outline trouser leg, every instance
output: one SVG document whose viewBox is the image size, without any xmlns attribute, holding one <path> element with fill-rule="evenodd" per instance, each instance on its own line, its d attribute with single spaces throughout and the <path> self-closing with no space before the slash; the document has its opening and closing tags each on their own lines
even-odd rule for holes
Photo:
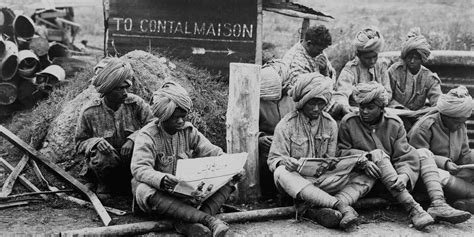
<svg viewBox="0 0 474 237">
<path fill-rule="evenodd" d="M 200 208 L 198 209 L 213 216 L 217 214 L 222 204 L 224 204 L 226 200 L 230 197 L 231 193 L 235 190 L 235 187 L 228 184 L 226 185 L 225 185 L 221 188 L 215 193 L 203 202 Z"/>
<path fill-rule="evenodd" d="M 375 183 L 375 179 L 371 178 L 364 174 L 360 173 L 350 173 L 350 181 L 334 196 L 339 200 L 344 203 L 348 205 L 353 205 L 358 200 L 369 192 Z"/>
</svg>

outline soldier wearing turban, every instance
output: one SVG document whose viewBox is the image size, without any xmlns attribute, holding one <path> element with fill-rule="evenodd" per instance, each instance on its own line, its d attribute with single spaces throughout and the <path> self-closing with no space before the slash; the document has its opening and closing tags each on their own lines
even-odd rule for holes
<svg viewBox="0 0 474 237">
<path fill-rule="evenodd" d="M 209 198 L 202 202 L 199 208 L 189 203 L 185 198 L 176 196 L 170 193 L 179 182 L 175 176 L 178 159 L 189 159 L 201 157 L 216 156 L 223 154 L 222 148 L 214 145 L 189 122 L 184 121 L 192 106 L 192 102 L 186 90 L 175 82 L 165 82 L 162 87 L 153 94 L 152 112 L 157 119 L 144 127 L 137 135 L 130 168 L 133 176 L 132 183 L 132 191 L 138 207 L 134 207 L 135 211 L 139 208 L 143 212 L 159 215 L 167 215 L 179 220 L 175 225 L 177 231 L 188 236 L 224 236 L 229 228 L 226 223 L 213 216 L 218 213 L 221 206 L 235 189 L 234 185 L 237 180 L 233 180 L 221 188 Z"/>
<path fill-rule="evenodd" d="M 474 164 L 474 155 L 469 146 L 469 141 L 467 135 L 466 121 L 471 115 L 473 107 L 473 101 L 465 86 L 461 86 L 451 90 L 446 94 L 442 94 L 438 101 L 437 107 L 438 111 L 427 115 L 421 118 L 413 127 L 408 134 L 410 144 L 417 148 L 425 148 L 434 153 L 436 163 L 444 190 L 457 200 L 453 205 L 454 207 L 474 213 L 474 171 L 467 169 L 461 169 L 460 166 L 467 164 Z"/>
<path fill-rule="evenodd" d="M 417 110 L 421 109 L 426 105 L 435 106 L 440 95 L 442 94 L 440 86 L 441 82 L 437 74 L 432 72 L 421 64 L 426 62 L 430 54 L 430 46 L 424 36 L 420 32 L 420 28 L 413 28 L 408 34 L 406 39 L 403 43 L 401 52 L 400 61 L 394 63 L 388 70 L 388 74 L 392 91 L 392 100 L 389 107 L 402 108 L 412 110 Z"/>
<path fill-rule="evenodd" d="M 345 228 L 351 226 L 356 222 L 358 214 L 351 206 L 371 188 L 374 180 L 363 174 L 357 173 L 354 168 L 360 156 L 345 160 L 346 167 L 342 170 L 336 169 L 329 172 L 321 172 L 318 176 L 299 173 L 298 168 L 302 158 L 321 158 L 322 162 L 330 163 L 335 159 L 337 138 L 337 124 L 328 113 L 324 112 L 325 107 L 332 98 L 333 80 L 318 73 L 308 73 L 299 76 L 290 93 L 296 105 L 296 110 L 286 115 L 276 126 L 273 140 L 268 157 L 268 166 L 273 173 L 274 181 L 278 189 L 300 202 L 303 201 L 319 208 L 302 208 L 303 215 L 316 221 L 326 227 L 332 228 L 336 227 Z"/>
<path fill-rule="evenodd" d="M 126 89 L 131 86 L 133 71 L 130 64 L 118 58 L 108 58 L 98 64 L 102 69 L 97 71 L 92 83 L 101 96 L 86 104 L 80 113 L 76 133 L 76 153 L 85 156 L 85 164 L 81 174 L 83 180 L 90 189 L 96 192 L 100 199 L 107 199 L 112 194 L 120 192 L 128 193 L 130 189 L 129 185 L 131 178 L 129 166 L 137 130 L 138 130 L 153 119 L 149 105 L 137 95 L 127 93 Z"/>
<path fill-rule="evenodd" d="M 372 152 L 369 161 L 364 168 L 364 172 L 369 176 L 380 180 L 393 196 L 410 214 L 411 220 L 415 228 L 422 229 L 428 225 L 433 224 L 435 219 L 455 223 L 464 222 L 470 218 L 470 214 L 466 212 L 457 210 L 447 204 L 444 196 L 433 155 L 428 149 L 423 148 L 417 150 L 408 143 L 402 120 L 397 116 L 383 111 L 388 102 L 387 93 L 383 86 L 375 82 L 357 84 L 353 93 L 354 100 L 359 104 L 359 111 L 350 113 L 343 118 L 340 125 L 338 146 L 340 155 L 351 155 L 366 152 Z M 413 198 L 409 191 L 413 189 L 420 176 L 428 192 L 431 202 L 430 206 L 426 212 Z"/>
<path fill-rule="evenodd" d="M 340 117 L 352 111 L 351 106 L 356 106 L 350 98 L 354 87 L 354 86 L 360 83 L 364 83 L 374 81 L 384 86 L 391 98 L 391 89 L 387 73 L 388 65 L 388 61 L 384 59 L 379 59 L 378 54 L 382 49 L 384 44 L 384 40 L 380 32 L 373 28 L 365 28 L 357 33 L 353 42 L 356 52 L 356 57 L 352 60 L 348 62 L 342 70 L 336 82 L 335 89 L 334 99 L 336 103 L 331 113 L 336 116 Z"/>
</svg>

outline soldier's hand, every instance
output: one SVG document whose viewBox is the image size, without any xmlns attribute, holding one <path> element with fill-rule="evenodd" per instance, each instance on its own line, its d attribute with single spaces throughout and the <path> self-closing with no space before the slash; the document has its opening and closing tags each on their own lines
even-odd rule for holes
<svg viewBox="0 0 474 237">
<path fill-rule="evenodd" d="M 283 162 L 287 170 L 291 172 L 297 170 L 299 166 L 299 164 L 298 160 L 292 157 L 289 157 L 285 159 L 284 158 Z"/>
<path fill-rule="evenodd" d="M 401 174 L 399 175 L 398 175 L 397 179 L 393 185 L 390 188 L 399 192 L 404 191 L 402 190 L 406 189 L 406 186 L 409 179 L 407 175 L 405 174 Z"/>
<path fill-rule="evenodd" d="M 96 147 L 99 152 L 106 154 L 111 154 L 114 150 L 113 146 L 105 140 L 103 139 L 97 143 Z"/>
<path fill-rule="evenodd" d="M 258 139 L 258 143 L 260 147 L 266 150 L 269 150 L 271 146 L 272 140 L 272 136 L 267 136 L 263 135 L 265 136 L 260 136 Z"/>
<path fill-rule="evenodd" d="M 161 187 L 164 189 L 170 190 L 174 189 L 174 188 L 178 183 L 179 181 L 174 175 L 168 174 L 164 176 L 161 182 Z"/>
<path fill-rule="evenodd" d="M 366 165 L 365 170 L 364 170 L 366 174 L 370 177 L 375 179 L 379 179 L 381 176 L 381 172 L 379 168 L 375 163 L 371 161 L 367 161 Z"/>
<path fill-rule="evenodd" d="M 127 157 L 131 157 L 133 150 L 134 142 L 132 140 L 128 139 L 127 140 L 123 146 L 121 148 L 121 152 L 120 152 L 122 156 Z"/>
<path fill-rule="evenodd" d="M 319 69 L 319 71 L 322 75 L 327 76 L 327 64 L 328 60 L 324 54 L 321 54 L 317 56 L 316 63 Z"/>
<path fill-rule="evenodd" d="M 461 170 L 458 165 L 453 162 L 449 161 L 447 162 L 445 167 L 448 172 L 453 175 L 456 175 Z"/>
</svg>

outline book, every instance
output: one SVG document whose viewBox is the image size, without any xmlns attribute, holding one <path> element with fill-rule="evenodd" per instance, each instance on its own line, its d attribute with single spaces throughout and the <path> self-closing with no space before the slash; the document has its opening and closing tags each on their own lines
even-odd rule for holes
<svg viewBox="0 0 474 237">
<path fill-rule="evenodd" d="M 235 175 L 242 171 L 247 160 L 248 153 L 237 153 L 235 154 L 226 154 L 219 156 L 201 158 L 187 159 L 180 159 L 177 161 L 176 176 L 179 181 L 172 192 L 181 195 L 198 199 L 204 201 L 232 179 L 234 175 Z"/>
<path fill-rule="evenodd" d="M 304 176 L 308 176 L 319 177 L 324 174 L 336 174 L 340 175 L 344 173 L 349 173 L 354 167 L 359 159 L 361 155 L 357 153 L 357 155 L 346 156 L 342 157 L 314 158 L 301 158 L 297 161 L 300 163 L 298 167 L 297 172 Z"/>
</svg>

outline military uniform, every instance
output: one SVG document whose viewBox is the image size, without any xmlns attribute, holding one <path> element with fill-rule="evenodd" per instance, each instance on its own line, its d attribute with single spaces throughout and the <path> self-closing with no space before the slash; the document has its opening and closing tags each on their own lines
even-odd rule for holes
<svg viewBox="0 0 474 237">
<path fill-rule="evenodd" d="M 343 105 L 356 105 L 349 100 L 354 86 L 360 83 L 372 81 L 376 81 L 385 87 L 390 96 L 392 94 L 389 79 L 387 73 L 388 65 L 388 61 L 379 57 L 374 67 L 369 69 L 364 67 L 357 56 L 356 58 L 348 62 L 342 70 L 336 82 L 335 87 L 334 99 L 335 103 Z"/>
<path fill-rule="evenodd" d="M 441 82 L 437 74 L 432 72 L 422 65 L 420 70 L 416 75 L 412 75 L 403 61 L 400 61 L 393 64 L 388 70 L 388 74 L 392 91 L 392 100 L 388 106 L 392 106 L 401 105 L 411 110 L 418 110 L 423 107 L 428 99 L 430 106 L 435 106 L 438 99 L 442 92 L 440 86 Z"/>
<path fill-rule="evenodd" d="M 136 95 L 128 93 L 124 103 L 120 105 L 117 111 L 114 111 L 107 106 L 103 99 L 95 99 L 85 106 L 80 115 L 76 133 L 76 152 L 86 157 L 86 163 L 81 174 L 89 176 L 93 173 L 100 179 L 104 179 L 110 181 L 117 177 L 122 177 L 128 175 L 117 175 L 117 172 L 122 172 L 130 173 L 129 171 L 130 157 L 121 157 L 120 150 L 123 144 L 129 139 L 133 141 L 136 135 L 136 131 L 152 120 L 153 118 L 149 105 L 142 99 Z M 97 151 L 96 146 L 101 140 L 105 140 L 115 148 L 116 152 L 109 155 L 103 154 Z M 129 173 L 127 185 L 131 178 Z"/>
</svg>

